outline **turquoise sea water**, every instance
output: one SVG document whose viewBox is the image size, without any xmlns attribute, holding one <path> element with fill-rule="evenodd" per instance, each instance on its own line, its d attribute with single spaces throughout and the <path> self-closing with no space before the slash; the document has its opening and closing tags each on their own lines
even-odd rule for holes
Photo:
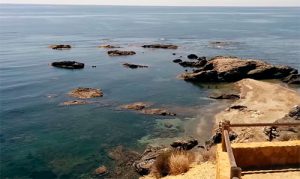
<svg viewBox="0 0 300 179">
<path fill-rule="evenodd" d="M 167 129 L 161 128 L 160 122 L 174 119 L 180 130 L 171 136 L 186 135 L 190 132 L 184 130 L 184 123 L 189 120 L 196 120 L 208 113 L 204 108 L 214 103 L 206 97 L 216 85 L 195 85 L 176 79 L 177 75 L 185 70 L 171 61 L 177 57 L 195 53 L 201 56 L 230 55 L 262 59 L 275 64 L 287 64 L 300 70 L 300 8 L 246 8 L 202 7 L 129 7 L 95 6 L 44 6 L 22 5 L 0 5 L 0 99 L 1 105 L 0 114 L 1 178 L 88 178 L 90 173 L 97 167 L 103 164 L 113 168 L 113 163 L 107 156 L 107 151 L 119 145 L 136 150 L 143 150 L 145 138 L 166 137 Z M 166 118 L 147 116 L 132 112 L 118 110 L 119 105 L 138 101 L 148 101 L 159 107 L 163 106 L 172 109 L 197 109 L 179 116 Z M 105 97 L 96 100 L 96 104 L 75 106 L 60 106 L 61 102 L 74 99 L 67 96 L 67 92 L 79 86 L 101 88 Z M 96 48 L 102 44 L 112 44 L 119 45 L 129 50 L 135 50 L 138 55 L 127 57 L 108 57 L 105 49 Z M 86 64 L 85 69 L 76 71 L 53 68 L 47 64 L 57 60 L 76 60 Z M 159 50 L 143 49 L 139 47 L 147 43 L 172 43 L 180 46 L 178 50 Z M 124 62 L 150 65 L 148 69 L 131 70 L 121 67 Z M 75 48 L 63 51 L 55 51 L 46 47 L 57 43 L 70 44 Z M 230 45 L 223 48 L 214 48 L 208 44 L 212 41 L 230 41 Z M 200 136 L 211 129 L 207 128 L 196 137 L 202 140 L 210 135 Z M 91 68 L 94 64 L 98 68 Z M 175 52 L 176 56 L 171 55 Z"/>
</svg>

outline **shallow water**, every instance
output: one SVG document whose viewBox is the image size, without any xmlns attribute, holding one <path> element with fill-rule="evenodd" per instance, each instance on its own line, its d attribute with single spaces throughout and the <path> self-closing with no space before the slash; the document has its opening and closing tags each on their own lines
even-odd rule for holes
<svg viewBox="0 0 300 179">
<path fill-rule="evenodd" d="M 48 6 L 0 5 L 0 65 L 1 134 L 1 178 L 88 178 L 90 173 L 101 163 L 110 167 L 114 164 L 106 155 L 108 150 L 118 145 L 122 145 L 135 150 L 142 150 L 146 138 L 152 135 L 157 137 L 168 134 L 167 129 L 159 128 L 164 118 L 142 115 L 134 112 L 118 110 L 118 106 L 127 103 L 139 101 L 153 102 L 155 106 L 166 106 L 172 109 L 192 109 L 174 119 L 174 124 L 179 125 L 177 133 L 170 136 L 186 135 L 191 134 L 183 130 L 187 126 L 192 126 L 200 119 L 203 130 L 197 134 L 203 135 L 209 131 L 211 126 L 203 117 L 208 112 L 202 109 L 215 102 L 206 98 L 217 85 L 195 85 L 176 79 L 176 76 L 185 70 L 171 61 L 179 56 L 185 56 L 190 53 L 195 53 L 201 56 L 231 55 L 249 58 L 259 58 L 275 64 L 286 64 L 300 69 L 300 33 L 300 8 L 248 8 L 176 7 L 121 7 L 99 6 Z M 59 106 L 62 102 L 73 99 L 66 95 L 70 90 L 80 86 L 101 88 L 104 92 L 104 98 L 94 99 L 99 103 L 77 106 Z M 105 49 L 96 48 L 102 44 L 115 44 L 137 52 L 137 55 L 128 57 L 108 57 Z M 52 68 L 48 64 L 56 60 L 77 60 L 86 64 L 85 69 L 76 71 Z M 179 50 L 155 50 L 139 48 L 143 43 L 172 43 L 180 46 Z M 148 69 L 131 70 L 122 67 L 121 62 L 128 62 L 149 65 Z M 56 43 L 65 43 L 74 46 L 71 50 L 57 51 L 52 50 L 46 47 Z M 228 46 L 222 47 L 211 46 L 210 41 L 227 41 L 231 42 Z M 98 68 L 91 68 L 94 64 Z M 203 139 L 202 135 L 196 138 Z M 177 55 L 173 56 L 174 51 Z"/>
</svg>

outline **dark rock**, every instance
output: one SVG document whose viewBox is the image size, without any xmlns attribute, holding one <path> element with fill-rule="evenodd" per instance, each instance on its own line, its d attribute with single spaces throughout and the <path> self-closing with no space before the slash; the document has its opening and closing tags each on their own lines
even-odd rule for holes
<svg viewBox="0 0 300 179">
<path fill-rule="evenodd" d="M 213 70 L 208 70 L 210 71 L 201 71 L 196 73 L 190 72 L 183 73 L 180 77 L 181 78 L 185 80 L 185 81 L 198 82 L 206 82 L 217 81 L 218 79 L 218 75 L 217 71 Z"/>
<path fill-rule="evenodd" d="M 169 49 L 176 49 L 179 47 L 175 45 L 171 45 L 157 44 L 151 44 L 149 45 L 144 45 L 141 47 L 146 48 L 154 48 Z"/>
<path fill-rule="evenodd" d="M 151 115 L 155 115 L 170 116 L 176 116 L 176 114 L 168 111 L 165 109 L 154 108 L 152 109 L 146 109 L 142 110 L 142 113 Z"/>
<path fill-rule="evenodd" d="M 92 68 L 96 68 L 95 64 L 94 66 L 93 64 Z"/>
<path fill-rule="evenodd" d="M 230 110 L 232 109 L 241 111 L 248 108 L 246 107 L 248 106 L 239 105 L 233 105 L 229 107 L 229 111 Z"/>
<path fill-rule="evenodd" d="M 200 57 L 196 60 L 203 61 L 201 60 L 206 60 L 206 57 L 204 56 Z"/>
<path fill-rule="evenodd" d="M 163 153 L 169 150 L 169 149 L 162 146 L 155 147 L 151 146 L 147 146 L 146 150 L 145 150 L 140 159 L 136 160 L 133 164 L 133 167 L 134 165 L 136 171 L 141 175 L 145 175 L 149 174 L 153 164 L 158 156 Z"/>
<path fill-rule="evenodd" d="M 55 50 L 57 50 L 70 49 L 71 47 L 71 45 L 67 45 L 60 44 L 56 45 L 52 45 L 48 47 L 51 48 Z"/>
<path fill-rule="evenodd" d="M 178 149 L 186 150 L 190 150 L 196 146 L 198 145 L 198 141 L 196 139 L 192 138 L 185 140 L 179 140 L 174 142 L 170 144 L 171 146 L 172 147 Z"/>
<path fill-rule="evenodd" d="M 177 53 L 173 53 L 171 54 L 175 56 L 176 54 Z"/>
<path fill-rule="evenodd" d="M 175 63 L 179 63 L 183 61 L 180 59 L 176 59 L 172 61 Z"/>
<path fill-rule="evenodd" d="M 186 57 L 189 59 L 198 59 L 198 56 L 194 54 L 191 54 Z"/>
<path fill-rule="evenodd" d="M 300 106 L 298 105 L 297 105 L 293 107 L 288 114 L 288 116 L 295 119 L 296 120 L 300 120 Z"/>
<path fill-rule="evenodd" d="M 202 60 L 200 61 L 185 61 L 179 62 L 180 65 L 184 67 L 188 67 L 197 68 L 204 67 L 206 65 L 207 61 L 206 60 Z"/>
<path fill-rule="evenodd" d="M 123 56 L 134 55 L 137 53 L 133 51 L 122 51 L 116 50 L 112 50 L 107 52 L 109 56 Z"/>
<path fill-rule="evenodd" d="M 222 142 L 222 131 L 219 127 L 215 132 L 215 134 L 207 141 L 205 143 L 206 148 L 210 148 L 212 146 Z M 232 141 L 236 139 L 238 135 L 233 131 L 229 131 L 229 137 L 230 141 Z"/>
<path fill-rule="evenodd" d="M 209 96 L 209 98 L 216 99 L 230 99 L 235 100 L 240 99 L 240 95 L 234 94 L 213 94 Z"/>
<path fill-rule="evenodd" d="M 128 68 L 134 69 L 139 68 L 148 68 L 148 66 L 143 65 L 131 64 L 129 63 L 125 63 L 122 65 Z"/>
<path fill-rule="evenodd" d="M 55 67 L 69 69 L 80 69 L 84 68 L 84 64 L 79 62 L 73 61 L 62 61 L 58 62 L 53 62 L 51 65 Z"/>
<path fill-rule="evenodd" d="M 290 84 L 300 84 L 300 74 L 292 74 L 282 79 L 283 82 Z"/>
</svg>

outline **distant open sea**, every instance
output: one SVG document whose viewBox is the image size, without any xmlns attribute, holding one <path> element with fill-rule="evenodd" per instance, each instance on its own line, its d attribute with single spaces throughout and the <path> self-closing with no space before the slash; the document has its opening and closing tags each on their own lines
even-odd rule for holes
<svg viewBox="0 0 300 179">
<path fill-rule="evenodd" d="M 0 5 L 0 123 L 1 127 L 0 136 L 0 166 L 1 178 L 90 178 L 94 169 L 101 165 L 105 165 L 112 169 L 115 163 L 107 156 L 107 152 L 118 145 L 134 150 L 142 151 L 149 139 L 183 136 L 191 134 L 184 128 L 188 120 L 197 121 L 208 112 L 201 110 L 215 102 L 207 98 L 215 85 L 194 85 L 175 78 L 185 69 L 172 62 L 175 58 L 193 53 L 200 56 L 231 55 L 246 58 L 262 59 L 271 63 L 289 65 L 300 70 L 300 7 L 293 8 L 193 7 L 129 7 L 107 6 L 69 6 L 35 5 Z M 200 110 L 191 115 L 165 118 L 143 115 L 128 111 L 118 110 L 119 105 L 139 101 L 146 101 L 160 107 L 188 109 L 196 107 Z M 98 103 L 88 105 L 66 106 L 58 105 L 64 101 L 73 100 L 66 93 L 79 86 L 101 88 L 105 97 L 98 99 Z M 137 51 L 137 55 L 126 57 L 109 57 L 104 50 L 96 47 L 103 44 L 121 45 L 125 49 Z M 48 63 L 59 60 L 74 60 L 85 63 L 86 67 L 82 70 L 69 70 L 53 68 Z M 143 49 L 139 46 L 149 43 L 158 43 L 175 44 L 180 47 L 176 50 L 161 50 Z M 165 120 L 176 122 L 178 132 L 171 136 L 164 136 L 169 131 L 160 124 Z M 121 66 L 125 62 L 150 65 L 147 69 L 130 70 Z M 58 52 L 47 47 L 52 44 L 70 44 L 75 48 Z M 201 142 L 208 137 L 211 127 L 200 133 L 193 133 Z M 220 48 L 210 46 L 211 41 L 229 41 L 230 45 Z M 94 64 L 98 68 L 91 68 Z M 211 119 L 204 119 L 209 123 Z"/>
</svg>

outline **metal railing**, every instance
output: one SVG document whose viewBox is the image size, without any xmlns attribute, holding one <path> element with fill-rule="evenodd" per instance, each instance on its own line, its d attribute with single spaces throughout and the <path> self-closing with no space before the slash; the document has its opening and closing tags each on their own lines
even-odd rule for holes
<svg viewBox="0 0 300 179">
<path fill-rule="evenodd" d="M 242 169 L 241 168 L 237 166 L 236 162 L 231 145 L 229 136 L 229 132 L 231 127 L 264 127 L 269 126 L 273 127 L 284 126 L 300 126 L 300 122 L 290 123 L 262 123 L 240 124 L 238 123 L 234 124 L 230 124 L 230 122 L 229 121 L 225 121 L 220 124 L 220 128 L 222 129 L 222 150 L 223 152 L 227 152 L 230 164 L 230 179 L 241 179 L 242 171 Z"/>
</svg>

